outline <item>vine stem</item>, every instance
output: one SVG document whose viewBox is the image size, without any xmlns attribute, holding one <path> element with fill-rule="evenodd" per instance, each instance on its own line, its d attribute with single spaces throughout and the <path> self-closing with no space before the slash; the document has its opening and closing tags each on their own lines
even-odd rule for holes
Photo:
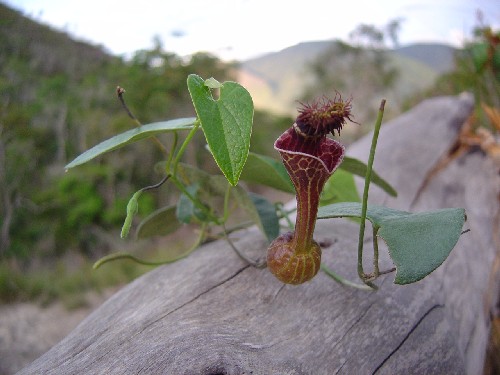
<svg viewBox="0 0 500 375">
<path fill-rule="evenodd" d="M 283 203 L 276 203 L 275 205 L 279 218 L 284 218 L 287 224 L 287 228 L 291 230 L 295 229 L 294 228 L 294 224 L 290 218 L 290 214 L 294 212 L 296 212 L 296 207 L 287 211 L 284 207 Z"/>
<path fill-rule="evenodd" d="M 203 224 L 200 230 L 200 234 L 194 244 L 183 254 L 177 257 L 170 259 L 162 261 L 149 261 L 138 258 L 131 254 L 127 253 L 117 253 L 111 254 L 100 259 L 94 263 L 93 268 L 95 270 L 102 266 L 104 264 L 111 261 L 122 259 L 128 259 L 133 261 L 142 265 L 151 266 L 156 266 L 171 263 L 186 257 L 193 251 L 200 246 L 206 234 L 207 223 L 203 223 Z"/>
<path fill-rule="evenodd" d="M 268 263 L 264 260 L 265 261 L 254 260 L 249 257 L 246 255 L 240 250 L 235 246 L 231 239 L 230 239 L 224 224 L 222 224 L 223 233 L 225 239 L 233 250 L 239 257 L 252 266 L 256 268 L 262 269 L 266 267 Z"/>
<path fill-rule="evenodd" d="M 228 183 L 224 198 L 223 217 L 221 221 L 224 225 L 227 221 L 229 216 L 229 202 L 230 194 L 232 189 L 232 185 L 229 183 Z"/>
<path fill-rule="evenodd" d="M 188 145 L 196 133 L 200 126 L 200 122 L 198 118 L 195 122 L 193 127 L 188 134 L 185 139 L 175 157 L 173 161 L 173 165 L 172 170 L 174 175 L 176 175 L 176 172 L 178 164 Z"/>
<path fill-rule="evenodd" d="M 131 111 L 126 103 L 124 98 L 123 96 L 126 91 L 125 89 L 119 86 L 117 86 L 116 91 L 116 93 L 121 104 L 124 109 L 129 117 L 136 123 L 137 127 L 141 127 L 143 125 Z M 160 150 L 166 154 L 168 154 L 168 150 L 166 148 L 160 141 L 157 137 L 153 136 L 151 139 L 152 139 L 154 143 L 158 146 Z"/>
<path fill-rule="evenodd" d="M 326 266 L 323 264 L 321 264 L 321 270 L 326 273 L 326 274 L 337 282 L 343 285 L 356 288 L 362 290 L 366 290 L 370 291 L 374 289 L 370 286 L 358 284 L 346 279 L 339 275 L 334 272 Z"/>
<path fill-rule="evenodd" d="M 189 193 L 182 182 L 177 178 L 177 170 L 179 162 L 185 151 L 188 145 L 198 130 L 200 126 L 200 122 L 198 118 L 195 122 L 193 127 L 188 134 L 181 145 L 177 153 L 174 158 L 169 160 L 166 165 L 167 173 L 171 176 L 171 180 L 176 186 L 193 204 L 210 218 L 214 223 L 219 224 L 220 220 L 214 216 L 200 200 L 196 197 Z"/>
<path fill-rule="evenodd" d="M 374 159 L 378 138 L 383 116 L 386 100 L 383 99 L 380 105 L 375 125 L 370 151 L 365 179 L 364 189 L 363 193 L 362 206 L 360 228 L 358 242 L 358 274 L 365 284 L 374 289 L 378 287 L 369 280 L 363 269 L 363 247 L 365 226 L 367 210 L 368 197 L 369 187 L 371 179 Z"/>
</svg>

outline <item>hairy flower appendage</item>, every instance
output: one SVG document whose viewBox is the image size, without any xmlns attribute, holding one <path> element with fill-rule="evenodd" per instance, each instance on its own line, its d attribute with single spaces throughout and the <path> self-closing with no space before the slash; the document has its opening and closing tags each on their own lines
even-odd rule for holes
<svg viewBox="0 0 500 375">
<path fill-rule="evenodd" d="M 340 136 L 340 131 L 347 120 L 354 122 L 351 118 L 351 111 L 352 105 L 350 99 L 343 102 L 341 95 L 337 92 L 333 100 L 326 97 L 315 101 L 311 104 L 302 104 L 302 108 L 299 109 L 299 115 L 296 119 L 294 126 L 297 132 L 305 137 L 323 137 L 330 132 L 335 137 L 335 129 Z"/>
<path fill-rule="evenodd" d="M 302 107 L 295 123 L 276 140 L 274 147 L 281 155 L 285 167 L 291 179 L 296 191 L 297 211 L 295 230 L 281 235 L 270 244 L 267 257 L 267 263 L 270 270 L 278 279 L 285 283 L 292 284 L 300 284 L 313 278 L 320 269 L 321 257 L 321 248 L 313 238 L 320 195 L 326 181 L 343 161 L 346 148 L 340 143 L 326 136 L 330 133 L 334 134 L 335 129 L 338 134 L 347 120 L 351 121 L 351 101 L 342 101 L 341 95 L 337 94 L 333 100 L 325 98 Z"/>
</svg>

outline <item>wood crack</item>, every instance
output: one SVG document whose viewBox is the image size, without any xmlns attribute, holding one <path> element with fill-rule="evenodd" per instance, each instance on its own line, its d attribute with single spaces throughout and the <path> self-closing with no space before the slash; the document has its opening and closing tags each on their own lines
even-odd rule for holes
<svg viewBox="0 0 500 375">
<path fill-rule="evenodd" d="M 372 302 L 363 312 L 351 325 L 345 332 L 342 336 L 337 342 L 332 349 L 333 350 L 339 345 L 350 331 L 361 321 L 375 303 L 376 302 Z"/>
<path fill-rule="evenodd" d="M 246 265 L 246 266 L 240 269 L 232 275 L 202 292 L 188 301 L 174 309 L 152 321 L 143 327 L 143 329 L 136 333 L 136 335 L 141 333 L 152 325 L 168 316 L 169 315 L 183 308 L 189 304 L 195 301 L 204 295 L 219 287 L 223 285 L 237 276 L 242 272 L 252 266 L 249 265 Z"/>
<path fill-rule="evenodd" d="M 439 304 L 435 304 L 423 314 L 421 318 L 416 322 L 403 339 L 396 347 L 375 369 L 372 373 L 372 375 L 376 374 L 385 364 L 404 344 L 409 338 L 412 334 L 419 326 L 430 314 L 432 312 L 436 309 L 439 308 L 444 308 L 444 305 Z"/>
<path fill-rule="evenodd" d="M 116 346 L 120 346 L 126 341 L 130 341 L 134 337 L 142 333 L 148 328 L 169 315 L 181 309 L 187 305 L 193 302 L 202 296 L 223 285 L 227 282 L 234 278 L 246 269 L 250 267 L 250 265 L 247 265 L 236 272 L 232 275 L 204 291 L 185 303 L 163 315 L 151 322 L 143 326 L 143 328 L 132 336 L 121 342 L 116 344 Z M 100 360 L 110 353 L 112 350 L 110 349 L 101 355 L 95 358 L 92 362 L 96 362 Z M 75 356 L 86 349 L 87 347 L 79 351 Z"/>
</svg>

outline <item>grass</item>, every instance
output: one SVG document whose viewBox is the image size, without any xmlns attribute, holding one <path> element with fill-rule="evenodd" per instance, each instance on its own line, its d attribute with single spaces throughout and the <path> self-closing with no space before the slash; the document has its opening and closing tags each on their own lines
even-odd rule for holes
<svg viewBox="0 0 500 375">
<path fill-rule="evenodd" d="M 117 260 L 104 265 L 96 270 L 92 268 L 94 261 L 87 258 L 76 252 L 68 251 L 65 255 L 52 261 L 47 261 L 44 266 L 39 265 L 41 261 L 34 259 L 32 266 L 27 269 L 20 266 L 20 261 L 13 259 L 1 259 L 0 264 L 0 304 L 20 302 L 34 302 L 45 306 L 56 301 L 61 302 L 69 309 L 73 309 L 86 306 L 89 292 L 101 293 L 108 289 L 124 285 L 145 273 L 151 271 L 154 267 L 142 265 L 129 260 Z M 192 228 L 187 231 L 179 231 L 167 236 L 155 240 L 129 241 L 128 245 L 121 244 L 114 247 L 121 251 L 130 252 L 140 258 L 148 260 L 161 260 L 177 254 L 179 250 L 188 248 L 192 245 L 185 240 L 193 238 Z"/>
<path fill-rule="evenodd" d="M 114 262 L 112 266 L 102 268 L 98 270 L 93 270 L 91 261 L 87 261 L 75 270 L 68 271 L 68 267 L 61 262 L 57 262 L 53 267 L 27 271 L 23 271 L 5 262 L 0 263 L 0 303 L 27 302 L 35 301 L 43 305 L 47 305 L 55 301 L 61 301 L 69 310 L 87 305 L 86 293 L 92 291 L 100 293 L 108 288 L 126 284 L 152 268 L 125 261 L 119 262 Z"/>
</svg>

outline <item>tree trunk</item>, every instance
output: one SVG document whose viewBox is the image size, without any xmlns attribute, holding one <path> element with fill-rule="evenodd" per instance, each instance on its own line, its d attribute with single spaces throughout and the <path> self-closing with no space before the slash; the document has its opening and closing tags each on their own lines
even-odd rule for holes
<svg viewBox="0 0 500 375">
<path fill-rule="evenodd" d="M 460 127 L 472 111 L 472 99 L 468 96 L 431 98 L 382 127 L 374 169 L 395 186 L 399 194 L 394 200 L 372 185 L 369 202 L 405 210 L 420 211 L 451 207 L 466 207 L 468 220 L 464 226 L 472 231 L 463 235 L 449 257 L 439 269 L 422 281 L 406 286 L 393 285 L 394 274 L 383 275 L 376 282 L 380 288 L 376 293 L 339 286 L 322 272 L 310 282 L 299 286 L 283 285 L 266 270 L 252 268 L 239 259 L 223 240 L 207 244 L 186 259 L 156 269 L 123 288 L 87 318 L 61 342 L 19 374 L 376 374 L 481 374 L 483 365 L 490 324 L 489 312 L 496 302 L 499 273 L 499 247 L 494 243 L 495 221 L 500 212 L 498 197 L 500 182 L 498 168 L 481 152 L 469 153 L 452 162 L 424 187 L 417 200 L 413 202 L 427 174 L 452 145 Z M 332 243 L 323 252 L 324 263 L 345 277 L 356 280 L 356 256 L 358 225 L 347 220 L 336 219 L 318 221 L 315 239 Z M 255 228 L 233 234 L 236 245 L 254 258 L 265 255 L 267 244 Z M 366 161 L 370 142 L 369 135 L 352 146 L 347 154 Z M 381 269 L 393 266 L 382 248 Z M 371 240 L 367 238 L 366 252 L 369 253 Z"/>
</svg>

